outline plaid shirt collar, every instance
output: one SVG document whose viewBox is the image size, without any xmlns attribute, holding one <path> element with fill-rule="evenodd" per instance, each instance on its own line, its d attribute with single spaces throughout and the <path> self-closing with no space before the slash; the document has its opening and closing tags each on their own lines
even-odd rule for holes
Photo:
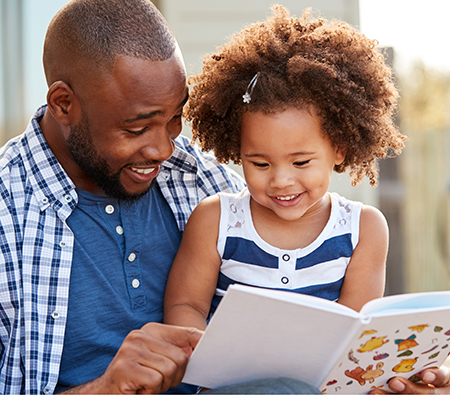
<svg viewBox="0 0 450 400">
<path fill-rule="evenodd" d="M 20 149 L 25 169 L 32 172 L 27 176 L 42 212 L 51 205 L 58 199 L 76 187 L 61 166 L 48 145 L 40 128 L 39 124 L 48 106 L 42 106 L 37 111 L 33 117 L 26 132 L 20 137 L 23 143 Z"/>
</svg>

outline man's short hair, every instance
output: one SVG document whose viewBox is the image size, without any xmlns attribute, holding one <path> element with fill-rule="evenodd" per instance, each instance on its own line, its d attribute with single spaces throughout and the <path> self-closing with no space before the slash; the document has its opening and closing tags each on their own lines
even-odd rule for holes
<svg viewBox="0 0 450 400">
<path fill-rule="evenodd" d="M 53 18 L 48 29 L 44 45 L 44 67 L 48 81 L 52 80 L 51 76 L 60 71 L 80 62 L 83 64 L 88 63 L 95 68 L 102 68 L 111 69 L 117 55 L 127 56 L 156 61 L 166 60 L 172 56 L 176 47 L 176 41 L 170 28 L 158 9 L 148 0 L 72 0 L 63 7 Z"/>
</svg>

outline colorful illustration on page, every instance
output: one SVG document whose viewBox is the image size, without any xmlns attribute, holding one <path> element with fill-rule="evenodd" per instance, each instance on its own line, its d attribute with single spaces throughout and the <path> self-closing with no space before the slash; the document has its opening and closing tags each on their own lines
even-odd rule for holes
<svg viewBox="0 0 450 400">
<path fill-rule="evenodd" d="M 449 354 L 450 330 L 450 321 L 448 327 L 431 323 L 427 321 L 420 321 L 420 323 L 409 324 L 404 327 L 379 322 L 379 326 L 372 326 L 368 329 L 364 329 L 359 335 L 348 351 L 343 355 L 321 389 L 324 394 L 368 393 L 371 389 L 380 388 L 389 391 L 386 382 L 394 376 L 402 376 L 415 381 L 419 379 L 416 374 L 425 368 L 434 366 L 439 367 Z"/>
</svg>

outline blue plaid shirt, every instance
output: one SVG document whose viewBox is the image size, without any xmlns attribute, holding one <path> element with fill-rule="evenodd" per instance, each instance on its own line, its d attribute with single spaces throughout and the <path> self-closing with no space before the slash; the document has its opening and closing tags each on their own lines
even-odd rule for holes
<svg viewBox="0 0 450 400">
<path fill-rule="evenodd" d="M 68 293 L 74 243 L 74 236 L 65 221 L 77 205 L 77 196 L 74 185 L 59 163 L 46 142 L 38 124 L 47 109 L 44 105 L 36 113 L 23 134 L 9 141 L 0 151 L 0 255 L 0 394 L 52 394 L 57 383 L 65 331 L 68 301 Z M 217 163 L 213 157 L 190 145 L 188 139 L 180 137 L 176 141 L 176 148 L 171 159 L 162 164 L 157 180 L 162 192 L 175 216 L 179 229 L 183 231 L 188 218 L 195 206 L 204 198 L 219 191 L 237 192 L 243 188 L 243 181 L 237 174 Z"/>
</svg>

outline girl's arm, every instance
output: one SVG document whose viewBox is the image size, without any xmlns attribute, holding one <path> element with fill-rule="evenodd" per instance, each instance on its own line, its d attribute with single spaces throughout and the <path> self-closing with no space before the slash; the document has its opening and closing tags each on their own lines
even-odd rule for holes
<svg viewBox="0 0 450 400">
<path fill-rule="evenodd" d="M 164 307 L 164 323 L 174 325 L 194 327 L 202 330 L 206 329 L 206 323 L 216 286 L 221 263 L 221 259 L 217 251 L 217 243 L 219 230 L 220 212 L 220 200 L 217 194 L 202 201 L 195 209 L 189 219 L 184 232 L 179 250 L 176 256 L 170 272 L 165 292 Z"/>
<path fill-rule="evenodd" d="M 360 225 L 360 235 L 358 244 L 354 251 L 347 269 L 340 295 L 338 302 L 355 310 L 359 311 L 364 304 L 373 299 L 382 297 L 384 293 L 386 260 L 387 256 L 389 235 L 387 222 L 383 214 L 376 208 L 369 206 L 364 206 L 361 212 Z"/>
</svg>

